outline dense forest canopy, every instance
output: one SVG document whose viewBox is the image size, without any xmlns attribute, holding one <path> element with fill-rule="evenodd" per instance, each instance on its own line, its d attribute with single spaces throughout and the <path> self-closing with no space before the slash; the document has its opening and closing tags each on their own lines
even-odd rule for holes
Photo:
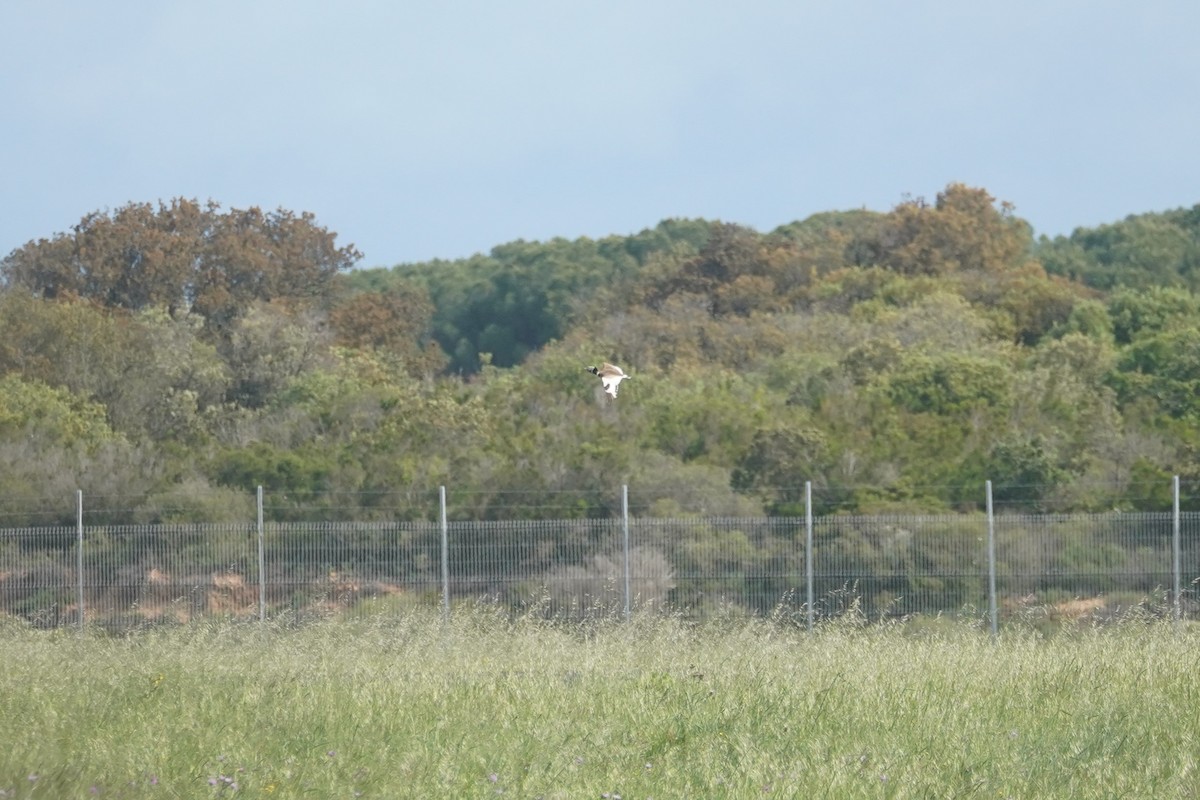
<svg viewBox="0 0 1200 800">
<path fill-rule="evenodd" d="M 107 514 L 118 521 L 243 519 L 253 486 L 269 487 L 274 517 L 386 518 L 418 513 L 403 501 L 445 483 L 459 516 L 586 516 L 612 513 L 617 486 L 629 483 L 636 513 L 758 514 L 796 511 L 808 479 L 823 512 L 977 508 L 987 479 L 1004 505 L 1047 510 L 1162 509 L 1172 473 L 1200 481 L 1200 207 L 1144 214 L 1063 237 L 1034 239 L 1030 225 L 983 189 L 951 183 L 932 200 L 909 198 L 888 212 L 830 211 L 765 232 L 718 221 L 672 219 L 630 236 L 508 243 L 467 259 L 354 270 L 361 256 L 306 213 L 229 209 L 184 199 L 88 214 L 73 228 L 15 249 L 0 266 L 0 526 L 69 520 L 73 490 L 113 499 Z M 621 364 L 635 377 L 612 403 L 582 368 L 603 359 Z"/>
</svg>

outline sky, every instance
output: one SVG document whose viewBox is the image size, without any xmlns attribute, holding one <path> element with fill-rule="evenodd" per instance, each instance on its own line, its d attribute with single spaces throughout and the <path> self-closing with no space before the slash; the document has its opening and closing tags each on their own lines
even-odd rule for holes
<svg viewBox="0 0 1200 800">
<path fill-rule="evenodd" d="M 503 2 L 315 0 L 91 3 L 4 2 L 0 13 L 0 257 L 30 241 L 68 232 L 88 213 L 182 197 L 233 207 L 308 211 L 344 245 L 356 245 L 364 268 L 469 256 L 510 241 L 631 235 L 669 218 L 700 218 L 741 224 L 764 232 L 815 213 L 862 208 L 885 211 L 914 196 L 931 200 L 952 181 L 983 188 L 1046 236 L 1200 203 L 1200 4 L 1192 0 L 1011 0 L 1000 2 L 853 0 L 507 0 Z"/>
</svg>

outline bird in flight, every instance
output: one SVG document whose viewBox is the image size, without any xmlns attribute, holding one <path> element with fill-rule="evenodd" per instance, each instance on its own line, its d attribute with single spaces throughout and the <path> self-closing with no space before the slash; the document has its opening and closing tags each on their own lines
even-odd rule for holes
<svg viewBox="0 0 1200 800">
<path fill-rule="evenodd" d="M 622 380 L 632 377 L 627 375 L 617 366 L 605 362 L 599 367 L 593 366 L 589 366 L 584 369 L 589 372 L 600 377 L 605 391 L 613 398 L 616 399 L 619 384 Z"/>
</svg>

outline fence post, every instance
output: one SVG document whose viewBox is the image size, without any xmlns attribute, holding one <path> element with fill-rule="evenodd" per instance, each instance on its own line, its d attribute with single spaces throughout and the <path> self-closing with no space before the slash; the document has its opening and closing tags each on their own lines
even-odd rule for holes
<svg viewBox="0 0 1200 800">
<path fill-rule="evenodd" d="M 449 579 L 448 540 L 448 528 L 446 494 L 445 485 L 440 485 L 439 490 L 439 515 L 441 535 L 442 598 L 442 613 L 445 620 L 449 620 L 450 610 Z"/>
<path fill-rule="evenodd" d="M 265 584 L 266 582 L 265 561 L 264 524 L 264 498 L 263 487 L 258 485 L 256 495 L 257 519 L 257 534 L 259 589 L 259 612 L 260 622 L 265 622 L 266 612 Z"/>
<path fill-rule="evenodd" d="M 631 589 L 630 566 L 630 542 L 628 500 L 628 484 L 622 484 L 622 513 L 623 535 L 623 561 L 624 583 L 624 619 L 629 620 L 631 616 Z"/>
<path fill-rule="evenodd" d="M 811 481 L 805 481 L 805 515 L 806 543 L 805 548 L 807 628 L 810 634 L 814 628 L 814 585 L 813 540 L 812 487 Z"/>
<path fill-rule="evenodd" d="M 1173 613 L 1174 621 L 1177 631 L 1180 626 L 1182 619 L 1181 588 L 1181 528 L 1180 505 L 1180 477 L 1176 474 L 1173 478 L 1172 535 L 1173 604 Z"/>
<path fill-rule="evenodd" d="M 988 479 L 985 484 L 986 490 L 987 540 L 988 582 L 988 595 L 990 626 L 993 639 L 998 638 L 998 619 L 996 589 L 995 536 L 994 525 L 994 510 L 993 503 L 992 482 Z"/>
<path fill-rule="evenodd" d="M 78 609 L 78 620 L 80 632 L 83 632 L 85 624 L 85 605 L 83 555 L 84 541 L 83 511 L 82 490 L 76 490 L 77 544 Z"/>
</svg>

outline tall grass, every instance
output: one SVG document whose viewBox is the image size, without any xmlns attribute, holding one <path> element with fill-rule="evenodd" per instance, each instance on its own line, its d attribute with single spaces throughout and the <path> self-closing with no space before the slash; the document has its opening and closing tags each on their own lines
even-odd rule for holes
<svg viewBox="0 0 1200 800">
<path fill-rule="evenodd" d="M 335 623 L 298 628 L 206 624 L 118 637 L 9 628 L 0 629 L 0 789 L 5 797 L 535 798 L 864 797 L 1190 797 L 1200 795 L 1200 638 L 1159 623 L 1131 623 L 1046 638 L 1033 631 L 1008 633 L 997 643 L 973 628 L 948 627 L 918 633 L 896 626 L 827 625 L 813 634 L 771 621 L 720 620 L 696 626 L 664 616 L 566 626 L 525 618 L 513 621 L 484 610 L 465 610 L 446 623 L 423 613 L 384 622 Z"/>
</svg>

